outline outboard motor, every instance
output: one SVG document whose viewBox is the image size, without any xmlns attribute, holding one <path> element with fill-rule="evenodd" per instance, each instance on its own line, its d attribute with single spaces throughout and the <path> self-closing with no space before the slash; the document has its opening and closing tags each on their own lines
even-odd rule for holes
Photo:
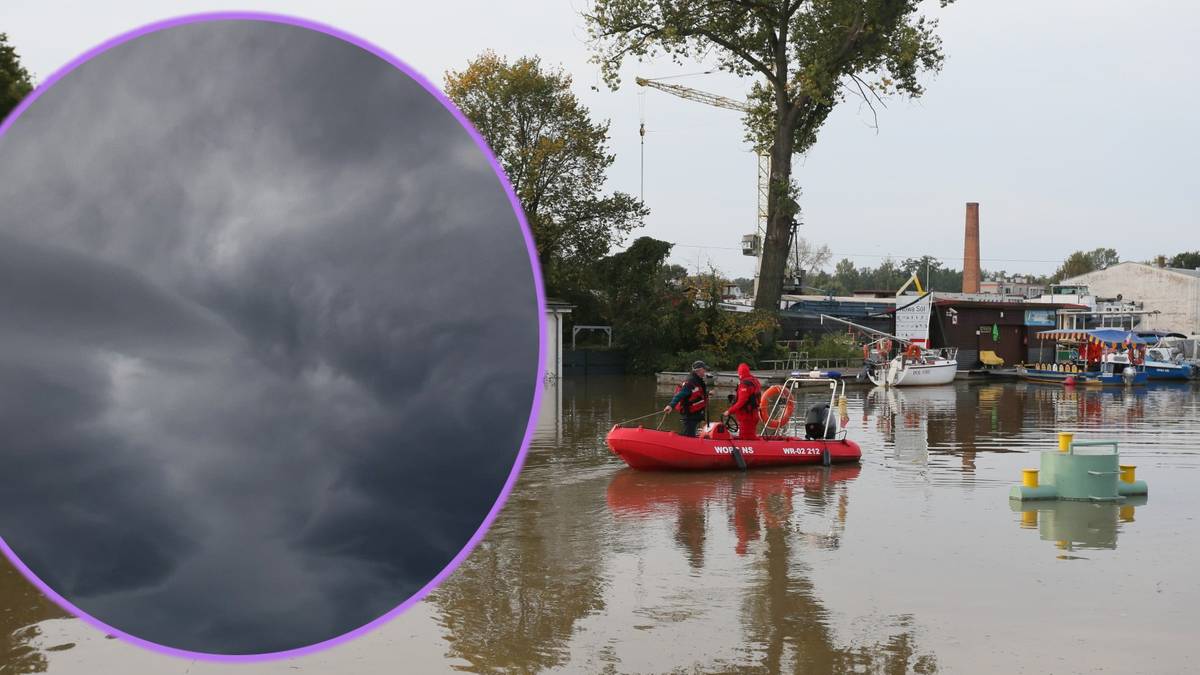
<svg viewBox="0 0 1200 675">
<path fill-rule="evenodd" d="M 838 420 L 835 416 L 830 420 L 830 406 L 825 403 L 811 407 L 806 415 L 805 424 L 805 437 L 809 440 L 834 439 L 838 430 Z M 828 430 L 825 429 L 828 422 Z"/>
</svg>

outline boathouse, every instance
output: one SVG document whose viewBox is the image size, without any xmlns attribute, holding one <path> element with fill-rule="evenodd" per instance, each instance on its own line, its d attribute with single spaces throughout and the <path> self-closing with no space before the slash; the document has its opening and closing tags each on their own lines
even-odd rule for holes
<svg viewBox="0 0 1200 675">
<path fill-rule="evenodd" d="M 985 366 L 980 354 L 988 352 L 1003 360 L 1003 365 L 1009 367 L 1019 363 L 1036 362 L 1045 358 L 1053 358 L 1053 343 L 1043 344 L 1036 337 L 1037 332 L 1056 328 L 1057 312 L 1062 309 L 1081 309 L 1075 305 L 1024 302 L 1024 301 L 978 299 L 977 294 L 934 294 L 932 307 L 929 316 L 929 341 L 931 347 L 957 347 L 959 370 L 968 370 Z"/>
</svg>

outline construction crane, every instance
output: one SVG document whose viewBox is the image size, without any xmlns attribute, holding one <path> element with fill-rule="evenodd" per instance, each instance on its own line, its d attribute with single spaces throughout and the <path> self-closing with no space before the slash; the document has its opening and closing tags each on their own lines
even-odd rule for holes
<svg viewBox="0 0 1200 675">
<path fill-rule="evenodd" d="M 761 272 L 762 248 L 768 221 L 768 203 L 770 168 L 770 156 L 762 151 L 756 151 L 758 163 L 757 198 L 757 213 L 756 232 L 742 237 L 742 250 L 744 255 L 756 257 L 754 284 L 754 295 L 757 295 L 759 277 Z M 670 84 L 636 76 L 635 81 L 638 86 L 653 88 L 684 99 L 743 113 L 749 110 L 748 104 L 726 97 L 674 84 Z M 644 143 L 644 123 L 639 130 Z M 794 227 L 792 235 L 796 236 Z"/>
</svg>

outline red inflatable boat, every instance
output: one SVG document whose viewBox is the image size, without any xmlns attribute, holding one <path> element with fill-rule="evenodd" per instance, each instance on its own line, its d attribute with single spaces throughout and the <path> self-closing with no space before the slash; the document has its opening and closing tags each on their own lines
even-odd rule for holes
<svg viewBox="0 0 1200 675">
<path fill-rule="evenodd" d="M 861 453 L 858 444 L 845 439 L 844 431 L 837 439 L 839 429 L 837 409 L 845 409 L 845 383 L 824 373 L 814 371 L 803 378 L 796 372 L 782 384 L 770 387 L 763 395 L 760 412 L 764 427 L 764 437 L 754 440 L 736 440 L 722 423 L 713 423 L 704 428 L 699 437 L 689 437 L 672 432 L 614 425 L 607 436 L 608 447 L 632 468 L 647 470 L 703 470 L 740 468 L 739 456 L 746 468 L 804 464 L 827 465 L 860 461 Z M 827 404 L 812 407 L 804 421 L 805 438 L 777 433 L 790 429 L 788 423 L 802 386 L 827 385 L 831 394 Z M 838 402 L 839 386 L 842 400 Z"/>
<path fill-rule="evenodd" d="M 751 441 L 733 439 L 722 424 L 713 424 L 699 437 L 687 437 L 673 432 L 614 426 L 606 437 L 609 448 L 632 468 L 647 470 L 704 470 L 737 468 L 733 449 L 739 450 L 747 468 L 799 464 L 833 464 L 859 461 L 862 452 L 857 444 L 848 440 L 808 440 L 792 437 L 775 436 Z"/>
</svg>

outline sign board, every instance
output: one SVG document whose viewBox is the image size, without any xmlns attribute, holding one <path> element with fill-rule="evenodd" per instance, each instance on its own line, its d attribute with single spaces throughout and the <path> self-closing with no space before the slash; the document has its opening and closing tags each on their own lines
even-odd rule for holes
<svg viewBox="0 0 1200 675">
<path fill-rule="evenodd" d="M 1028 326 L 1045 326 L 1054 327 L 1056 324 L 1056 310 L 1025 310 L 1025 318 L 1024 323 Z"/>
<path fill-rule="evenodd" d="M 929 341 L 930 318 L 932 306 L 932 295 L 927 293 L 914 301 L 896 310 L 896 336 L 902 339 L 928 347 Z"/>
</svg>

